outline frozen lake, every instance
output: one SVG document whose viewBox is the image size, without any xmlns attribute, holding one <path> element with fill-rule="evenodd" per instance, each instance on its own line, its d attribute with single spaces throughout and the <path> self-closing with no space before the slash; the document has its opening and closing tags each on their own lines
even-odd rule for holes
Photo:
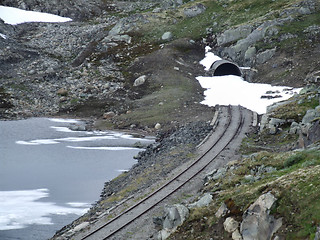
<svg viewBox="0 0 320 240">
<path fill-rule="evenodd" d="M 28 239 L 41 240 L 49 238 L 59 229 L 87 211 L 91 204 L 98 200 L 102 189 L 105 182 L 117 176 L 123 171 L 128 170 L 136 161 L 132 158 L 141 150 L 133 147 L 134 143 L 139 142 L 146 145 L 154 141 L 149 138 L 135 138 L 126 134 L 114 132 L 102 132 L 72 131 L 68 127 L 82 124 L 75 120 L 71 120 L 40 118 L 27 119 L 29 120 L 11 121 L 0 121 L 0 240 L 19 239 Z"/>
</svg>

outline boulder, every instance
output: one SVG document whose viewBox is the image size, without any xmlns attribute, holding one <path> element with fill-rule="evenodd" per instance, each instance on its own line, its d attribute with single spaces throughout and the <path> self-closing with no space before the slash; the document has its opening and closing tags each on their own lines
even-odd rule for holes
<svg viewBox="0 0 320 240">
<path fill-rule="evenodd" d="M 273 205 L 277 199 L 269 192 L 262 195 L 244 212 L 243 216 L 243 220 L 240 227 L 240 231 L 244 240 L 257 240 L 255 239 L 263 240 L 267 240 L 272 239 L 273 234 L 281 227 L 282 223 L 282 219 L 276 219 L 270 215 L 270 210 Z"/>
<path fill-rule="evenodd" d="M 254 45 L 257 42 L 263 39 L 266 35 L 267 30 L 272 27 L 283 24 L 285 22 L 291 20 L 289 19 L 284 19 L 280 20 L 273 20 L 267 21 L 262 24 L 252 31 L 251 30 L 249 25 L 250 33 L 249 30 L 245 31 L 246 35 L 249 31 L 250 35 L 249 33 L 245 38 L 240 38 L 236 44 L 223 50 L 223 55 L 228 55 L 232 60 L 237 61 L 239 62 L 244 60 L 244 56 L 249 47 Z M 226 37 L 220 37 L 219 43 L 221 44 L 226 43 L 228 42 L 228 38 Z M 230 41 L 234 38 L 232 37 L 231 36 Z"/>
<path fill-rule="evenodd" d="M 236 229 L 232 234 L 232 239 L 235 240 L 242 240 L 243 239 L 238 229 Z"/>
<path fill-rule="evenodd" d="M 129 35 L 125 34 L 123 35 L 109 35 L 102 40 L 102 42 L 106 44 L 112 42 L 125 42 L 129 44 L 131 43 L 131 39 L 132 39 Z"/>
<path fill-rule="evenodd" d="M 226 232 L 231 233 L 237 230 L 239 226 L 239 222 L 237 221 L 233 218 L 232 217 L 228 217 L 228 219 L 227 217 L 224 223 L 223 223 L 225 231 L 228 231 Z"/>
<path fill-rule="evenodd" d="M 320 120 L 316 120 L 308 129 L 308 132 L 307 132 L 305 141 L 307 145 L 309 145 L 313 143 L 318 142 L 320 139 Z"/>
<path fill-rule="evenodd" d="M 172 229 L 182 224 L 188 216 L 189 215 L 189 211 L 188 208 L 183 205 L 179 204 L 176 204 L 172 206 L 167 206 L 165 209 L 165 215 L 163 223 L 163 228 Z"/>
<path fill-rule="evenodd" d="M 265 51 L 258 54 L 257 55 L 256 57 L 256 61 L 259 65 L 260 64 L 264 63 L 271 59 L 274 55 L 276 51 L 276 48 L 272 49 L 269 49 Z"/>
<path fill-rule="evenodd" d="M 145 75 L 143 75 L 139 77 L 134 81 L 133 86 L 136 87 L 140 86 L 144 84 L 147 78 L 147 76 Z"/>
<path fill-rule="evenodd" d="M 173 38 L 173 34 L 170 32 L 166 32 L 162 35 L 161 39 L 164 41 L 169 41 Z"/>
<path fill-rule="evenodd" d="M 253 59 L 254 59 L 256 55 L 256 48 L 254 47 L 249 47 L 245 53 L 244 57 L 245 59 L 245 61 L 250 61 L 251 63 Z"/>
<path fill-rule="evenodd" d="M 170 235 L 172 233 L 177 229 L 177 227 L 181 225 L 186 219 L 189 215 L 189 211 L 188 208 L 183 205 L 179 204 L 176 204 L 172 206 L 166 206 L 164 210 L 165 211 L 165 215 L 164 216 L 160 218 L 156 218 L 157 225 L 162 225 L 162 229 L 158 234 L 158 239 L 161 240 L 167 239 Z M 155 218 L 154 221 L 155 223 Z"/>
<path fill-rule="evenodd" d="M 103 116 L 104 119 L 109 119 L 115 117 L 116 114 L 114 112 L 110 111 L 103 114 Z"/>
<path fill-rule="evenodd" d="M 73 230 L 76 232 L 81 230 L 87 227 L 88 225 L 89 227 L 89 222 L 82 222 L 82 223 L 76 226 Z"/>
<path fill-rule="evenodd" d="M 301 129 L 300 125 L 296 122 L 292 122 L 290 128 L 289 133 L 291 134 L 295 134 L 300 133 L 298 132 L 302 130 Z"/>
<path fill-rule="evenodd" d="M 136 20 L 134 17 L 129 17 L 125 18 L 120 19 L 120 21 L 110 30 L 108 35 L 111 36 L 120 35 L 125 33 L 128 32 L 132 31 L 135 27 L 136 23 L 135 24 Z"/>
<path fill-rule="evenodd" d="M 246 38 L 251 32 L 252 30 L 252 26 L 248 25 L 242 25 L 237 28 L 227 30 L 217 37 L 217 43 L 219 46 L 236 41 L 240 39 Z"/>
<path fill-rule="evenodd" d="M 220 207 L 215 214 L 216 217 L 219 218 L 226 216 L 226 214 L 230 213 L 229 212 L 229 210 L 226 204 L 224 203 L 222 203 Z"/>
<path fill-rule="evenodd" d="M 194 17 L 203 13 L 204 11 L 205 13 L 206 8 L 203 4 L 199 3 L 200 4 L 197 4 L 191 7 L 187 8 L 184 9 L 184 15 L 187 17 Z"/>
<path fill-rule="evenodd" d="M 314 109 L 311 109 L 307 110 L 306 114 L 305 115 L 302 120 L 302 124 L 307 124 L 312 123 L 315 119 L 320 117 L 320 106 L 318 106 Z"/>
<path fill-rule="evenodd" d="M 157 130 L 161 129 L 161 124 L 159 123 L 157 123 L 154 128 Z"/>
<path fill-rule="evenodd" d="M 269 121 L 269 115 L 267 114 L 263 114 L 260 121 L 260 131 L 264 130 L 266 127 Z"/>
<path fill-rule="evenodd" d="M 280 119 L 274 118 L 270 118 L 269 125 L 268 123 L 269 133 L 272 134 L 276 134 L 278 131 L 278 127 L 285 123 L 287 121 Z"/>
<path fill-rule="evenodd" d="M 218 168 L 220 169 L 215 169 L 210 172 L 207 174 L 206 175 L 204 181 L 207 182 L 211 180 L 217 180 L 225 176 L 225 175 L 227 171 L 227 169 L 225 168 Z"/>
<path fill-rule="evenodd" d="M 310 9 L 306 7 L 301 7 L 298 9 L 298 13 L 300 13 L 302 15 L 308 15 L 312 13 Z"/>
<path fill-rule="evenodd" d="M 208 193 L 207 193 L 202 197 L 198 200 L 199 201 L 193 203 L 189 205 L 189 208 L 195 208 L 208 206 L 212 201 L 213 199 L 212 195 Z"/>
</svg>

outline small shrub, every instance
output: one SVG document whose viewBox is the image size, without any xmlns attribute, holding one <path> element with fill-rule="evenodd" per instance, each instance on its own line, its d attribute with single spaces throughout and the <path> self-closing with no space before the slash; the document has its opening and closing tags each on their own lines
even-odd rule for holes
<svg viewBox="0 0 320 240">
<path fill-rule="evenodd" d="M 299 163 L 303 160 L 305 159 L 305 157 L 303 153 L 299 153 L 294 155 L 293 155 L 288 158 L 284 163 L 284 167 L 287 168 Z"/>
</svg>

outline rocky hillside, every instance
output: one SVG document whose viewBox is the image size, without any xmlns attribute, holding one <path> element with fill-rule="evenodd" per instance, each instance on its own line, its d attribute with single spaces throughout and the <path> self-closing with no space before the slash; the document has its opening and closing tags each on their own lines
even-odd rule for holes
<svg viewBox="0 0 320 240">
<path fill-rule="evenodd" d="M 199 139 L 204 136 L 195 130 L 197 125 L 205 133 L 208 129 L 202 124 L 212 118 L 213 109 L 199 104 L 203 98 L 203 90 L 194 77 L 205 74 L 198 62 L 204 57 L 204 46 L 210 46 L 215 53 L 242 66 L 250 68 L 243 73 L 247 81 L 305 88 L 302 93 L 283 103 L 270 107 L 268 113 L 260 117 L 261 125 L 244 140 L 241 151 L 242 157 L 222 168 L 214 170 L 207 177 L 203 188 L 199 190 L 199 197 L 204 196 L 210 201 L 190 210 L 189 217 L 184 216 L 185 221 L 170 238 L 175 239 L 320 239 L 320 218 L 318 189 L 319 177 L 319 139 L 320 23 L 320 3 L 316 0 L 240 0 L 236 1 L 222 0 L 108 1 L 36 1 L 32 0 L 10 1 L 2 0 L 0 4 L 53 13 L 74 18 L 73 22 L 61 23 L 30 23 L 12 26 L 0 21 L 0 119 L 8 119 L 47 115 L 74 116 L 93 119 L 93 128 L 111 128 L 153 132 L 161 127 L 170 139 L 170 133 L 184 125 L 187 133 L 196 132 Z M 159 159 L 191 159 L 196 142 L 161 144 L 161 137 L 159 145 L 151 147 L 151 152 L 163 152 Z M 111 193 L 110 189 L 115 183 L 108 183 L 99 202 L 92 211 L 101 211 L 128 198 L 136 189 L 117 189 Z M 145 186 L 151 171 L 146 159 L 141 155 L 143 167 L 139 168 L 139 186 Z M 160 177 L 165 178 L 172 169 L 179 164 L 179 160 L 163 172 L 157 168 Z M 121 176 L 121 181 L 129 181 L 134 175 Z M 75 226 L 89 217 L 85 217 L 72 224 Z M 95 212 L 90 212 L 89 219 L 94 217 Z M 171 233 L 172 229 L 161 229 Z M 71 231 L 71 227 L 61 233 Z"/>
</svg>

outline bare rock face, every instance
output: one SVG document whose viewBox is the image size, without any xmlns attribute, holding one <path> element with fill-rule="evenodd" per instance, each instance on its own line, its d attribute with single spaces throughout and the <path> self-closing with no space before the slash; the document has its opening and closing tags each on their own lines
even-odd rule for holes
<svg viewBox="0 0 320 240">
<path fill-rule="evenodd" d="M 276 219 L 270 214 L 270 210 L 272 206 L 277 199 L 269 192 L 262 195 L 247 209 L 243 215 L 243 220 L 240 227 L 240 231 L 244 240 L 267 240 L 272 239 L 273 234 L 281 227 L 282 223 L 282 219 Z"/>
</svg>

